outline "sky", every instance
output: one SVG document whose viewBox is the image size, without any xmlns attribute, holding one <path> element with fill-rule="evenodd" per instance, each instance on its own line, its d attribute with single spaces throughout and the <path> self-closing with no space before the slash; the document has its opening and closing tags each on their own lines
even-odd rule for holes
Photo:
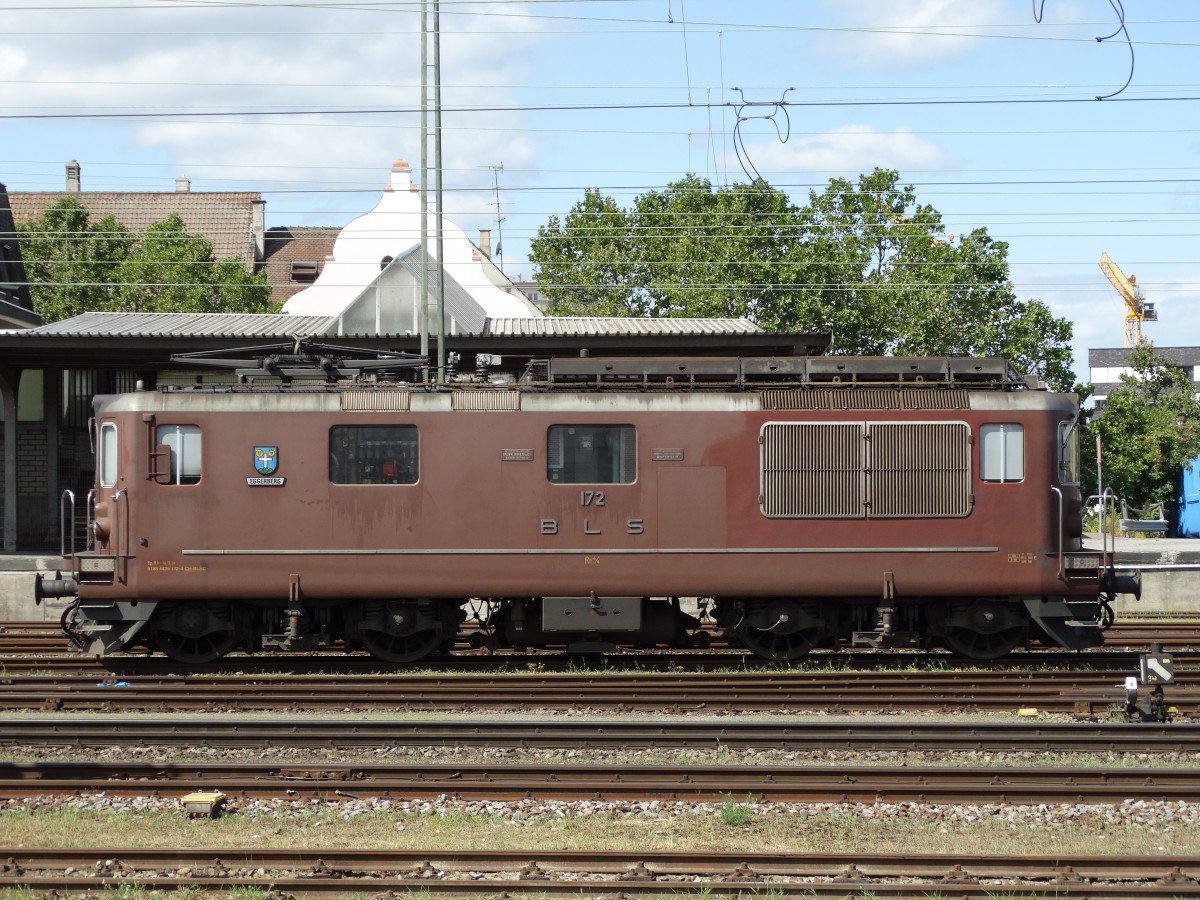
<svg viewBox="0 0 1200 900">
<path fill-rule="evenodd" d="M 1200 346 L 1200 4 L 1186 0 L 439 0 L 438 15 L 443 191 L 446 214 L 471 235 L 487 227 L 509 277 L 530 279 L 529 242 L 553 214 L 563 218 L 591 187 L 629 206 L 635 197 L 694 172 L 719 186 L 761 176 L 801 204 L 836 176 L 853 180 L 877 167 L 895 169 L 954 234 L 981 228 L 1008 245 L 1012 281 L 1020 299 L 1040 299 L 1074 324 L 1075 373 L 1086 382 L 1088 348 L 1122 347 L 1125 306 L 1096 263 L 1104 251 L 1157 303 L 1160 321 L 1143 325 L 1143 335 L 1158 346 Z M 267 226 L 342 225 L 375 206 L 395 159 L 408 159 L 420 177 L 422 81 L 421 3 L 371 0 L 0 0 L 0 180 L 12 191 L 62 190 L 66 161 L 80 162 L 84 191 L 174 190 L 175 177 L 186 176 L 194 191 L 258 191 L 266 201 Z M 435 74 L 431 49 L 425 63 L 430 84 Z"/>
</svg>

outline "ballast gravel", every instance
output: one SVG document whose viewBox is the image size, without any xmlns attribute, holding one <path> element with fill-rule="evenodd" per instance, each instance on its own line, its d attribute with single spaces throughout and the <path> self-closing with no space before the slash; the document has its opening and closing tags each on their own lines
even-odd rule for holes
<svg viewBox="0 0 1200 900">
<path fill-rule="evenodd" d="M 737 804 L 754 817 L 794 816 L 834 818 L 897 819 L 949 828 L 981 825 L 1001 825 L 1015 829 L 1038 828 L 1133 826 L 1155 832 L 1200 826 L 1200 804 L 1130 799 L 1113 804 L 969 804 L 816 802 L 794 803 L 744 801 Z M 518 827 L 544 824 L 572 817 L 596 817 L 650 819 L 717 816 L 723 805 L 711 802 L 600 800 L 562 801 L 550 800 L 468 801 L 443 795 L 436 798 L 411 801 L 381 798 L 239 800 L 228 805 L 223 814 L 251 821 L 289 819 L 322 825 L 366 815 L 396 817 L 396 827 L 402 830 L 407 817 L 482 816 Z M 102 792 L 63 797 L 48 794 L 0 802 L 0 814 L 21 812 L 31 814 L 68 810 L 108 814 L 180 813 L 181 805 L 177 798 L 112 796 Z"/>
<path fill-rule="evenodd" d="M 465 800 L 445 795 L 435 799 L 405 800 L 356 796 L 336 800 L 287 798 L 231 801 L 222 814 L 250 820 L 296 819 L 315 826 L 367 815 L 394 816 L 401 831 L 406 817 L 483 816 L 517 827 L 543 824 L 573 817 L 672 819 L 720 815 L 724 807 L 734 803 L 753 819 L 787 816 L 904 820 L 949 829 L 981 825 L 1001 825 L 1015 829 L 1131 826 L 1156 832 L 1200 826 L 1200 804 L 1130 798 L 1114 804 L 1075 803 L 1018 805 L 986 803 L 975 804 L 819 802 L 783 803 L 731 797 L 724 803 L 647 800 Z M 685 749 L 668 752 L 644 749 L 557 749 L 476 747 L 274 748 L 259 750 L 242 748 L 145 746 L 112 748 L 28 747 L 25 755 L 41 759 L 120 758 L 143 761 L 271 759 L 276 761 L 402 763 L 406 760 L 460 762 L 515 761 L 641 763 L 669 758 L 682 765 L 750 765 L 945 764 L 952 759 L 959 764 L 1013 767 L 1062 763 L 1064 755 L 1027 751 L 1001 753 L 988 751 L 920 752 L 823 750 L 819 751 Z M 71 796 L 45 795 L 0 801 L 0 814 L 19 812 L 35 814 L 65 809 L 110 814 L 180 813 L 180 801 L 151 795 L 132 797 L 94 793 Z M 1195 754 L 1138 754 L 1099 753 L 1089 757 L 1092 766 L 1197 765 Z"/>
</svg>

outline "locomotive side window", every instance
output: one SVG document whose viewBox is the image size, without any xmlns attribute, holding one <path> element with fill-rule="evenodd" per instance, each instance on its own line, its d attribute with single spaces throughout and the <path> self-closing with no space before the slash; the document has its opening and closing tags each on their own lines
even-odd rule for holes
<svg viewBox="0 0 1200 900">
<path fill-rule="evenodd" d="M 547 479 L 554 483 L 577 484 L 628 484 L 636 481 L 636 431 L 632 425 L 559 425 L 549 427 L 547 437 Z"/>
<path fill-rule="evenodd" d="M 117 434 L 116 425 L 112 423 L 103 423 L 100 429 L 99 452 L 99 470 L 101 487 L 115 487 L 117 480 Z"/>
<path fill-rule="evenodd" d="M 187 485 L 199 483 L 201 475 L 201 434 L 198 426 L 190 425 L 159 425 L 156 430 L 156 441 L 158 445 L 167 447 L 170 451 L 168 477 L 165 483 L 175 485 Z"/>
<path fill-rule="evenodd" d="M 1024 477 L 1024 459 L 1023 426 L 1016 424 L 987 424 L 980 427 L 980 468 L 982 481 L 1003 483 L 1021 481 Z"/>
<path fill-rule="evenodd" d="M 1079 444 L 1077 423 L 1073 420 L 1060 423 L 1058 433 L 1058 445 L 1059 481 L 1063 484 L 1078 484 L 1080 480 Z"/>
<path fill-rule="evenodd" d="M 418 480 L 418 428 L 410 425 L 378 425 L 364 426 L 335 426 L 330 430 L 329 447 L 329 478 L 333 484 L 415 484 Z"/>
</svg>

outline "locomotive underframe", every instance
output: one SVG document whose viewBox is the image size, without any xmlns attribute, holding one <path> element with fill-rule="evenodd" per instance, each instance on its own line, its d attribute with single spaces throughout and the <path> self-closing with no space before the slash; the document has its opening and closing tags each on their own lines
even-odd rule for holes
<svg viewBox="0 0 1200 900">
<path fill-rule="evenodd" d="M 576 653 L 608 652 L 623 647 L 707 648 L 711 623 L 729 643 L 772 661 L 800 660 L 816 648 L 868 647 L 878 649 L 943 647 L 963 658 L 992 659 L 1039 640 L 1077 650 L 1099 645 L 1108 622 L 1106 601 L 1059 597 L 742 597 L 696 598 L 696 615 L 684 610 L 679 597 L 581 597 L 453 599 L 407 598 L 346 601 L 340 599 L 304 600 L 294 595 L 286 601 L 213 599 L 113 601 L 72 600 L 63 615 L 64 630 L 80 651 L 99 656 L 137 647 L 161 651 L 181 663 L 204 664 L 237 649 L 252 653 L 261 650 L 302 651 L 327 648 L 340 642 L 348 649 L 363 649 L 381 661 L 404 664 L 449 651 L 459 639 L 488 649 L 558 649 Z M 470 607 L 479 615 L 478 629 L 466 635 L 460 630 Z"/>
</svg>

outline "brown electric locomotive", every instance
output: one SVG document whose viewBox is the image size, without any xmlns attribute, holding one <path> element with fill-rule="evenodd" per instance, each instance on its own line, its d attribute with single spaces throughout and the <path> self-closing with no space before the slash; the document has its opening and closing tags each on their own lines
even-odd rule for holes
<svg viewBox="0 0 1200 900">
<path fill-rule="evenodd" d="M 555 647 L 588 652 L 619 646 L 705 647 L 712 622 L 730 642 L 771 660 L 796 660 L 817 646 L 944 647 L 961 656 L 992 659 L 1034 640 L 1074 649 L 1101 645 L 1115 593 L 1136 592 L 1136 578 L 1115 576 L 1110 554 L 1083 550 L 1076 447 L 1077 399 L 1015 376 L 1003 360 L 939 358 L 554 358 L 506 374 L 485 356 L 474 374 L 431 386 L 399 353 L 369 363 L 306 344 L 262 362 L 220 360 L 240 370 L 237 383 L 199 388 L 164 388 L 96 399 L 97 481 L 87 501 L 67 496 L 66 516 L 88 517 L 89 546 L 64 550 L 66 574 L 37 582 L 38 597 L 68 597 L 63 630 L 81 650 L 98 656 L 144 646 L 196 667 L 236 650 L 320 648 L 340 642 L 392 663 L 412 662 L 452 647 L 468 614 L 477 621 L 476 644 L 494 647 Z"/>
</svg>

